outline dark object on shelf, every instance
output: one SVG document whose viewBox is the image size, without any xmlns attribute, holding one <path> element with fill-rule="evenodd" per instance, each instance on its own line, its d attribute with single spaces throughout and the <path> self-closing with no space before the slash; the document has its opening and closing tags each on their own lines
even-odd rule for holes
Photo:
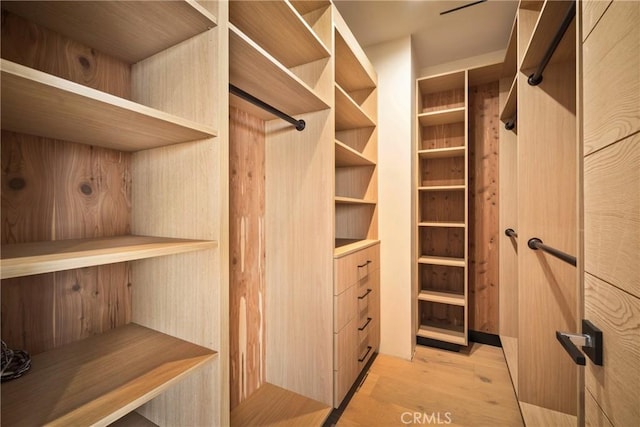
<svg viewBox="0 0 640 427">
<path fill-rule="evenodd" d="M 229 92 L 249 102 L 290 123 L 295 126 L 296 130 L 300 131 L 304 130 L 306 125 L 305 121 L 301 119 L 299 120 L 292 117 L 248 93 L 237 87 L 233 85 L 229 84 Z"/>
<path fill-rule="evenodd" d="M 5 382 L 20 377 L 30 369 L 31 365 L 31 357 L 26 351 L 20 350 L 10 350 L 4 341 L 2 342 L 1 361 L 1 382 Z"/>
</svg>

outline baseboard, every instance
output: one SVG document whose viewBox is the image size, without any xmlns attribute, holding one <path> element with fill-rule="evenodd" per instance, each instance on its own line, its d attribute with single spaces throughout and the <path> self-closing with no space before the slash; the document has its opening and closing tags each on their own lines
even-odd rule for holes
<svg viewBox="0 0 640 427">
<path fill-rule="evenodd" d="M 416 339 L 416 343 L 419 345 L 431 347 L 455 352 L 459 352 L 463 346 L 456 344 L 449 343 L 433 339 L 418 336 Z"/>
<path fill-rule="evenodd" d="M 499 335 L 477 331 L 469 330 L 468 337 L 469 341 L 471 341 L 482 344 L 485 344 L 501 348 L 502 344 Z"/>
</svg>

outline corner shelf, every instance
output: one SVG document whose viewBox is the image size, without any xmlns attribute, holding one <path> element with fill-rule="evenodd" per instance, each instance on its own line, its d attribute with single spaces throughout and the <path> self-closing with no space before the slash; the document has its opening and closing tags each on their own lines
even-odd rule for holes
<svg viewBox="0 0 640 427">
<path fill-rule="evenodd" d="M 90 239 L 79 239 L 13 244 L 2 245 L 2 258 L 0 262 L 2 279 L 32 275 L 78 268 L 108 264 L 208 249 L 217 247 L 217 242 L 213 241 L 178 239 L 131 235 L 125 236 Z"/>
<path fill-rule="evenodd" d="M 91 2 L 87 1 L 61 2 L 4 2 L 2 7 L 16 14 L 100 51 L 133 63 L 142 60 L 216 26 L 216 17 L 194 0 L 166 2 L 132 2 L 110 1 Z"/>
<path fill-rule="evenodd" d="M 34 356 L 31 370 L 18 380 L 3 383 L 1 390 L 2 396 L 2 416 L 4 425 L 105 425 L 116 420 L 155 397 L 216 355 L 214 351 L 155 331 L 135 324 L 129 324 L 100 335 L 96 335 Z"/>
<path fill-rule="evenodd" d="M 452 305 L 461 306 L 465 306 L 465 296 L 461 294 L 457 294 L 453 293 L 443 292 L 428 290 L 421 290 L 418 295 L 418 300 Z"/>
<path fill-rule="evenodd" d="M 454 123 L 465 121 L 466 111 L 466 107 L 460 107 L 445 110 L 423 113 L 418 114 L 418 119 L 421 126 L 431 126 Z"/>
<path fill-rule="evenodd" d="M 330 108 L 328 104 L 317 95 L 308 85 L 232 24 L 229 24 L 229 77 L 230 83 L 236 86 L 287 114 L 292 115 L 317 111 Z M 260 117 L 265 119 L 265 114 L 271 118 L 275 117 L 263 112 Z"/>
<path fill-rule="evenodd" d="M 200 124 L 124 99 L 36 70 L 2 59 L 0 63 L 2 84 L 2 128 L 11 131 L 99 146 L 124 151 L 135 151 L 202 139 L 215 137 L 217 133 L 213 128 Z"/>
<path fill-rule="evenodd" d="M 420 256 L 418 259 L 418 263 L 422 264 L 437 265 L 443 266 L 462 267 L 466 267 L 466 262 L 464 258 L 437 257 L 435 256 Z"/>
<path fill-rule="evenodd" d="M 432 149 L 418 150 L 418 156 L 422 159 L 434 159 L 454 157 L 464 157 L 466 150 L 466 146 L 456 146 L 458 147 L 453 147 Z"/>
<path fill-rule="evenodd" d="M 250 38 L 259 42 L 262 47 L 287 68 L 293 67 L 329 57 L 331 53 L 291 3 L 287 1 L 270 1 L 266 2 L 229 2 L 229 21 Z"/>
<path fill-rule="evenodd" d="M 366 157 L 361 153 L 345 144 L 335 139 L 335 166 L 338 167 L 363 166 L 375 166 L 375 162 L 372 161 Z"/>
<path fill-rule="evenodd" d="M 338 204 L 364 205 L 376 205 L 376 202 L 367 200 L 347 197 L 342 197 L 336 196 L 335 199 L 335 203 Z"/>
<path fill-rule="evenodd" d="M 347 93 L 341 86 L 336 83 L 335 86 L 335 108 L 336 112 L 335 119 L 335 123 L 336 131 L 359 128 L 370 127 L 375 126 L 375 123 L 362 109 Z"/>
<path fill-rule="evenodd" d="M 462 345 L 466 345 L 467 343 L 466 334 L 463 332 L 438 326 L 434 324 L 421 324 L 416 334 L 417 336 Z"/>
</svg>

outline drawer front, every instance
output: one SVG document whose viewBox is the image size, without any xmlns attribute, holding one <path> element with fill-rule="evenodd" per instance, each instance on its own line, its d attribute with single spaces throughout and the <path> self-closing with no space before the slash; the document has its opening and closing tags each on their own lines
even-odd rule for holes
<svg viewBox="0 0 640 427">
<path fill-rule="evenodd" d="M 356 295 L 357 290 L 357 286 L 351 286 L 339 295 L 334 296 L 334 333 L 337 333 L 344 328 L 347 323 L 356 317 L 358 310 L 358 299 Z"/>
<path fill-rule="evenodd" d="M 379 270 L 375 270 L 358 282 L 356 294 L 357 306 L 357 317 L 362 322 L 368 317 L 378 318 L 379 310 Z"/>
<path fill-rule="evenodd" d="M 357 378 L 359 370 L 358 367 L 358 363 L 354 363 L 352 367 L 334 371 L 334 407 L 338 408 Z"/>
<path fill-rule="evenodd" d="M 356 319 L 352 319 L 338 333 L 334 333 L 334 370 L 338 370 L 353 364 L 357 358 L 358 338 L 358 327 Z"/>
<path fill-rule="evenodd" d="M 369 275 L 370 273 L 379 269 L 379 244 L 375 245 L 334 260 L 334 295 L 338 295 L 361 279 Z"/>
<path fill-rule="evenodd" d="M 370 325 L 371 329 L 365 334 L 363 334 L 362 339 L 358 346 L 358 354 L 357 358 L 358 368 L 357 370 L 359 374 L 367 363 L 373 354 L 377 349 L 375 341 L 376 336 L 374 331 L 377 327 L 377 321 L 372 320 Z"/>
</svg>

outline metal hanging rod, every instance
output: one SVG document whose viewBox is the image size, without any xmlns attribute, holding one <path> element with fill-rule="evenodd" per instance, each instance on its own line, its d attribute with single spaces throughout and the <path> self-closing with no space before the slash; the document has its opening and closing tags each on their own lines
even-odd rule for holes
<svg viewBox="0 0 640 427">
<path fill-rule="evenodd" d="M 561 24 L 538 67 L 534 73 L 528 77 L 528 82 L 530 86 L 535 86 L 541 83 L 543 79 L 542 74 L 552 56 L 568 28 L 575 16 L 576 10 L 576 2 L 574 0 L 565 15 Z"/>
<path fill-rule="evenodd" d="M 518 236 L 518 234 L 512 229 L 511 228 L 507 228 L 506 230 L 505 228 L 505 235 L 509 237 L 512 237 L 517 238 Z"/>
<path fill-rule="evenodd" d="M 517 118 L 517 114 L 505 123 L 505 129 L 508 130 L 513 130 L 515 127 Z"/>
<path fill-rule="evenodd" d="M 570 255 L 566 253 L 554 248 L 544 244 L 541 239 L 535 237 L 528 240 L 528 247 L 534 250 L 538 250 L 539 249 L 545 252 L 576 267 L 577 263 L 576 257 Z"/>
<path fill-rule="evenodd" d="M 299 131 L 304 130 L 306 125 L 305 121 L 301 119 L 299 120 L 292 117 L 248 93 L 237 87 L 229 83 L 229 92 L 257 106 L 282 119 L 290 123 Z"/>
</svg>

